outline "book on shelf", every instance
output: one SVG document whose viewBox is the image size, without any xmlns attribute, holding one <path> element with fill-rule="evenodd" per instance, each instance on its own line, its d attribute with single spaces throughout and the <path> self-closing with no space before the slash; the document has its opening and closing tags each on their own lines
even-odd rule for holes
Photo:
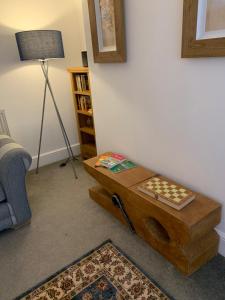
<svg viewBox="0 0 225 300">
<path fill-rule="evenodd" d="M 75 79 L 76 77 L 76 81 L 77 89 L 79 91 L 85 91 L 89 90 L 88 77 L 85 75 L 76 75 Z"/>
<path fill-rule="evenodd" d="M 77 102 L 78 110 L 87 111 L 91 112 L 92 111 L 91 102 L 90 98 L 87 96 L 81 96 L 77 98 Z"/>
<path fill-rule="evenodd" d="M 150 196 L 155 199 L 160 201 L 172 207 L 177 210 L 180 210 L 190 203 L 190 202 L 194 200 L 196 196 L 193 192 L 180 185 L 174 183 L 160 176 L 155 176 L 151 178 L 140 184 L 137 188 L 140 191 Z"/>
<path fill-rule="evenodd" d="M 114 173 L 117 173 L 133 168 L 137 166 L 132 162 L 128 160 L 127 159 L 126 157 L 120 154 L 109 152 L 111 153 L 106 153 L 100 156 L 98 160 L 95 165 L 95 167 L 104 167 L 108 169 Z"/>
</svg>

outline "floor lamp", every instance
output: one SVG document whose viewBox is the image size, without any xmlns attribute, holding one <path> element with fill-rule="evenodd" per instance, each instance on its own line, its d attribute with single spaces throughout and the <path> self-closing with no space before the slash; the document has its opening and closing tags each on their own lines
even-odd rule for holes
<svg viewBox="0 0 225 300">
<path fill-rule="evenodd" d="M 71 164 L 76 179 L 77 176 L 73 161 L 75 159 L 68 136 L 59 111 L 48 76 L 48 61 L 51 59 L 64 58 L 64 52 L 61 32 L 56 30 L 33 30 L 31 31 L 27 31 L 19 32 L 15 34 L 20 57 L 20 61 L 29 60 L 38 60 L 40 64 L 45 80 L 44 93 L 42 110 L 41 125 L 39 142 L 38 151 L 38 157 L 37 162 L 36 173 L 38 173 L 39 169 L 40 154 L 41 150 L 42 140 L 43 126 L 45 114 L 46 97 L 47 89 L 49 90 L 53 103 L 59 123 L 61 128 L 62 133 L 66 146 L 68 154 L 68 160 Z"/>
</svg>

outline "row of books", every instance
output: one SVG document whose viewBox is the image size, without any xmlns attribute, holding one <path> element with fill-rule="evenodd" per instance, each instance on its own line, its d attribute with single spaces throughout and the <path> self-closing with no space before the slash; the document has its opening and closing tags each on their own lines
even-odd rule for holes
<svg viewBox="0 0 225 300">
<path fill-rule="evenodd" d="M 126 170 L 131 169 L 136 167 L 136 166 L 133 162 L 129 161 L 126 157 L 120 154 L 111 152 L 109 153 L 108 153 L 101 155 L 95 165 L 95 167 L 104 167 L 108 169 L 114 173 L 119 173 Z"/>
<path fill-rule="evenodd" d="M 176 184 L 173 182 L 161 176 L 153 176 L 153 177 L 140 184 L 137 188 L 138 188 L 138 190 L 150 196 L 155 199 L 160 201 L 177 210 L 181 210 L 183 208 L 196 198 L 196 195 L 191 191 L 180 185 Z"/>
<path fill-rule="evenodd" d="M 91 105 L 91 101 L 89 97 L 85 96 L 81 96 L 77 98 L 77 102 L 78 110 L 87 111 L 91 111 L 92 109 Z"/>
<path fill-rule="evenodd" d="M 89 88 L 88 77 L 85 75 L 76 75 L 75 79 L 76 79 L 77 90 L 80 91 L 85 91 L 89 90 Z"/>
</svg>

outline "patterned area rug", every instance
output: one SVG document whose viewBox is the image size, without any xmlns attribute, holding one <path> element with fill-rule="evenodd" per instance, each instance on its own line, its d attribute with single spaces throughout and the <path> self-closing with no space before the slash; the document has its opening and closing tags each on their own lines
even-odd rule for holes
<svg viewBox="0 0 225 300">
<path fill-rule="evenodd" d="M 38 286 L 18 297 L 14 300 L 95 300 L 99 299 L 118 300 L 129 299 L 152 300 L 171 300 L 172 298 L 167 296 L 156 284 L 142 273 L 139 268 L 124 255 L 118 248 L 113 245 L 111 241 L 106 241 L 105 243 L 82 258 L 68 266 L 61 271 L 46 280 Z"/>
</svg>

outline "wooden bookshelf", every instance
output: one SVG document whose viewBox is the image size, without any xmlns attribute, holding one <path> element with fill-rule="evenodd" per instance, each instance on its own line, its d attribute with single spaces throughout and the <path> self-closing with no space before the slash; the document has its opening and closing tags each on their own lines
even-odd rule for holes
<svg viewBox="0 0 225 300">
<path fill-rule="evenodd" d="M 77 113 L 80 114 L 86 115 L 89 116 L 93 116 L 93 113 L 91 112 L 81 110 L 77 110 Z"/>
<path fill-rule="evenodd" d="M 74 93 L 78 95 L 84 95 L 91 96 L 91 95 L 90 91 L 75 91 Z"/>
<path fill-rule="evenodd" d="M 89 72 L 88 68 L 84 67 L 76 67 L 74 68 L 68 68 L 68 72 L 70 73 L 71 81 L 72 91 L 74 102 L 75 113 L 77 122 L 78 133 L 81 149 L 81 154 L 83 159 L 91 158 L 97 155 L 95 135 L 94 119 L 93 112 L 91 93 L 90 85 Z"/>
<path fill-rule="evenodd" d="M 95 132 L 93 128 L 87 127 L 84 127 L 80 128 L 80 131 L 84 133 L 88 133 L 87 134 L 95 136 Z"/>
</svg>

